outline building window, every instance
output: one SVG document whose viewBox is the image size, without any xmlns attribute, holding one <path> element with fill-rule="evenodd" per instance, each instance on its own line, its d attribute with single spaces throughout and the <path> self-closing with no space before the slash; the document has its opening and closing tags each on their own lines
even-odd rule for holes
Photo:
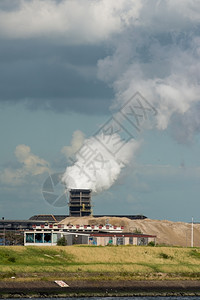
<svg viewBox="0 0 200 300">
<path fill-rule="evenodd" d="M 44 243 L 51 243 L 51 233 L 44 233 Z"/>
<path fill-rule="evenodd" d="M 26 243 L 34 243 L 34 233 L 26 233 Z"/>
<path fill-rule="evenodd" d="M 96 247 L 97 243 L 97 238 L 95 237 L 89 237 L 89 244 L 91 245 L 95 245 Z"/>
<path fill-rule="evenodd" d="M 124 245 L 124 238 L 122 237 L 117 237 L 117 243 L 115 244 L 120 245 Z"/>
<path fill-rule="evenodd" d="M 53 243 L 57 243 L 58 238 L 57 233 L 53 233 Z"/>
<path fill-rule="evenodd" d="M 138 237 L 137 241 L 137 245 L 142 246 L 143 245 L 147 245 L 148 243 L 148 238 L 146 237 Z"/>
<path fill-rule="evenodd" d="M 35 236 L 35 243 L 43 243 L 43 233 L 36 233 Z"/>
<path fill-rule="evenodd" d="M 129 237 L 129 244 L 132 245 L 133 245 L 133 237 Z"/>
</svg>

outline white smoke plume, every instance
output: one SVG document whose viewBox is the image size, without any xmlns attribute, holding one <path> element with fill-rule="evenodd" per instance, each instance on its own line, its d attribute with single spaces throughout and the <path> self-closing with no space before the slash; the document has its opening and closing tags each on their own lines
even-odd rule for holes
<svg viewBox="0 0 200 300">
<path fill-rule="evenodd" d="M 155 128 L 161 130 L 167 129 L 169 125 L 174 126 L 179 119 L 182 127 L 181 130 L 176 130 L 174 135 L 179 142 L 185 139 L 192 140 L 194 134 L 200 130 L 199 111 L 200 95 L 200 6 L 197 0 L 154 0 L 156 1 L 149 0 L 143 1 L 137 0 L 137 10 L 127 10 L 123 15 L 124 24 L 115 36 L 111 37 L 107 43 L 113 51 L 110 55 L 98 61 L 98 77 L 114 89 L 116 96 L 112 107 L 119 110 L 125 102 L 137 92 L 141 93 L 149 103 L 157 109 L 156 122 Z M 68 167 L 64 176 L 64 181 L 69 188 L 90 188 L 97 192 L 108 188 L 115 182 L 119 175 L 122 168 L 131 161 L 131 157 L 139 146 L 139 142 L 133 141 L 126 144 L 116 156 L 109 155 L 109 152 L 104 153 L 104 149 L 96 145 L 96 139 L 92 138 L 85 141 L 86 145 L 92 146 L 96 146 L 105 157 L 108 162 L 104 165 L 99 164 L 97 170 L 92 174 L 91 165 L 86 162 L 77 156 L 76 161 L 72 167 Z M 80 171 L 83 169 L 87 171 L 87 175 Z M 128 1 L 123 1 L 123 3 L 128 3 Z M 103 135 L 100 139 L 104 139 Z"/>
<path fill-rule="evenodd" d="M 114 107 L 120 107 L 122 103 L 138 91 L 158 110 L 157 119 L 157 129 L 164 130 L 174 121 L 174 115 L 179 115 L 187 118 L 190 117 L 190 122 L 182 122 L 182 130 L 187 132 L 189 123 L 190 129 L 190 133 L 189 138 L 198 131 L 196 112 L 193 119 L 192 114 L 200 101 L 200 34 L 198 29 L 200 24 L 200 7 L 197 1 L 193 0 L 181 1 L 160 0 L 154 1 L 149 0 L 141 2 L 142 4 L 137 21 L 133 18 L 132 22 L 111 43 L 114 49 L 113 54 L 98 61 L 98 70 L 99 78 L 108 83 L 116 91 L 116 100 L 113 104 Z"/>
<path fill-rule="evenodd" d="M 85 136 L 83 132 L 79 130 L 75 130 L 77 131 L 74 131 L 71 142 L 71 146 L 64 146 L 61 150 L 61 152 L 65 155 L 67 159 L 72 158 L 76 152 L 80 149 L 84 142 L 85 138 Z"/>
<path fill-rule="evenodd" d="M 84 144 L 81 149 L 77 152 L 76 156 L 76 160 L 73 166 L 68 167 L 63 177 L 63 181 L 68 189 L 91 189 L 93 192 L 98 193 L 102 191 L 110 188 L 117 179 L 121 171 L 133 158 L 136 151 L 140 147 L 140 142 L 133 139 L 126 143 L 122 140 L 118 134 L 114 134 L 112 136 L 108 135 L 101 134 L 94 137 L 85 140 Z M 119 150 L 116 154 L 116 144 Z"/>
</svg>

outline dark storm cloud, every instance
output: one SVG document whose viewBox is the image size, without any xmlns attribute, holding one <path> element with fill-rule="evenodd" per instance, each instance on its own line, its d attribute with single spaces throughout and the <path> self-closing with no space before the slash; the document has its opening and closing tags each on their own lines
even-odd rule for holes
<svg viewBox="0 0 200 300">
<path fill-rule="evenodd" d="M 104 83 L 97 79 L 96 74 L 96 65 L 98 58 L 106 56 L 106 51 L 103 47 L 93 46 L 80 46 L 82 47 L 73 46 L 55 45 L 39 40 L 1 40 L 0 47 L 0 102 L 14 102 L 25 101 L 26 105 L 31 109 L 48 109 L 60 112 L 69 110 L 87 113 L 105 113 L 109 108 L 113 95 L 112 90 Z"/>
</svg>

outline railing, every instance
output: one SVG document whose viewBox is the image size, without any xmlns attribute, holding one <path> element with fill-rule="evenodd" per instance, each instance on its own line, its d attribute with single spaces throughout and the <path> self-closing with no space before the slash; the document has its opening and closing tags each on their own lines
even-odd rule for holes
<svg viewBox="0 0 200 300">
<path fill-rule="evenodd" d="M 97 231 L 116 232 L 122 232 L 122 231 L 124 228 L 124 226 L 120 226 L 104 225 L 82 225 L 78 224 L 74 225 L 70 224 L 71 225 L 59 224 L 45 224 L 47 225 L 42 224 L 40 225 L 34 225 L 31 227 L 35 230 L 56 230 L 75 231 Z"/>
</svg>

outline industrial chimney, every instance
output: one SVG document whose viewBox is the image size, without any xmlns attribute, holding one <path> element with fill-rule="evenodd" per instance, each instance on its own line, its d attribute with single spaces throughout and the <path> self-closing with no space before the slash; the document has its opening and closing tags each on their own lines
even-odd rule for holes
<svg viewBox="0 0 200 300">
<path fill-rule="evenodd" d="M 70 193 L 69 208 L 69 216 L 76 217 L 89 216 L 92 214 L 91 205 L 91 190 L 89 189 L 72 189 L 68 192 Z"/>
</svg>

